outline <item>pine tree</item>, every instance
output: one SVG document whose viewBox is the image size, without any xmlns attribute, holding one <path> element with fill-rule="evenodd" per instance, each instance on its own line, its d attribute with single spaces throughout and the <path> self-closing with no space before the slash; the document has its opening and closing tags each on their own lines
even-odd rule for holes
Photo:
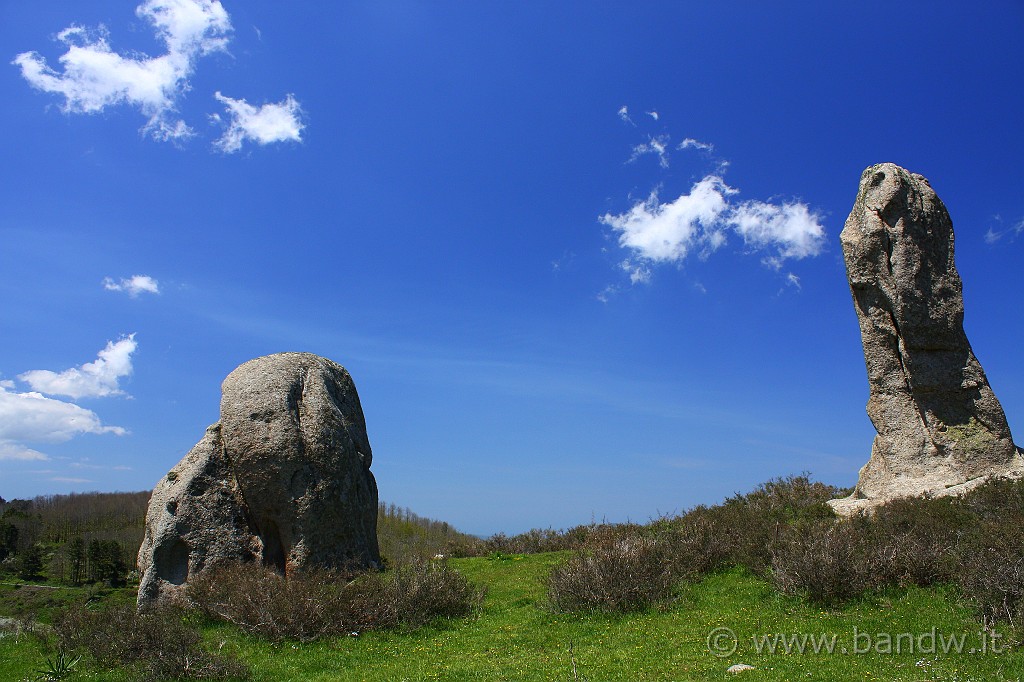
<svg viewBox="0 0 1024 682">
<path fill-rule="evenodd" d="M 19 534 L 17 526 L 0 520 L 0 562 L 15 553 Z"/>
<path fill-rule="evenodd" d="M 66 549 L 70 573 L 70 577 L 71 583 L 77 585 L 81 583 L 85 566 L 86 554 L 86 546 L 84 541 L 81 536 L 75 536 L 68 544 Z"/>
<path fill-rule="evenodd" d="M 39 578 L 43 565 L 42 551 L 39 545 L 33 544 L 26 548 L 17 555 L 16 560 L 16 570 L 20 578 L 24 580 L 33 580 Z"/>
</svg>

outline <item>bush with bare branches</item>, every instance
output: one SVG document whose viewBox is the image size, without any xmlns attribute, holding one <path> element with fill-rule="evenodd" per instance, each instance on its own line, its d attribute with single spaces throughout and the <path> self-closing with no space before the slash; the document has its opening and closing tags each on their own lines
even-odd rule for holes
<svg viewBox="0 0 1024 682">
<path fill-rule="evenodd" d="M 205 651 L 200 645 L 201 637 L 198 627 L 189 623 L 186 615 L 177 609 L 163 608 L 140 614 L 131 605 L 94 610 L 78 605 L 61 614 L 54 622 L 53 629 L 59 652 L 86 653 L 93 664 L 106 669 L 125 668 L 133 671 L 133 680 L 167 680 L 190 679 L 208 680 L 247 679 L 250 673 L 245 665 L 235 660 Z"/>
<path fill-rule="evenodd" d="M 286 579 L 272 570 L 253 564 L 227 564 L 205 572 L 190 581 L 186 593 L 188 601 L 210 617 L 232 623 L 246 631 L 272 641 L 291 640 L 307 641 L 377 629 L 420 626 L 438 618 L 467 616 L 480 606 L 484 593 L 442 561 L 415 560 L 380 573 L 344 574 L 321 572 L 299 573 Z"/>
</svg>

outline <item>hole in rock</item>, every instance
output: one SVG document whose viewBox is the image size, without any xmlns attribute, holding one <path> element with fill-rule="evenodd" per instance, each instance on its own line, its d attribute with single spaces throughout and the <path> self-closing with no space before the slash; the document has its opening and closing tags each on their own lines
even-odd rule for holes
<svg viewBox="0 0 1024 682">
<path fill-rule="evenodd" d="M 158 577 L 174 585 L 181 585 L 186 582 L 188 574 L 190 550 L 187 544 L 179 537 L 171 546 L 160 553 L 161 555 L 156 562 Z"/>
<path fill-rule="evenodd" d="M 260 524 L 261 530 L 261 537 L 263 544 L 263 555 L 262 560 L 264 566 L 272 568 L 285 575 L 285 549 L 281 540 L 280 532 L 276 524 L 271 520 L 268 519 Z"/>
</svg>

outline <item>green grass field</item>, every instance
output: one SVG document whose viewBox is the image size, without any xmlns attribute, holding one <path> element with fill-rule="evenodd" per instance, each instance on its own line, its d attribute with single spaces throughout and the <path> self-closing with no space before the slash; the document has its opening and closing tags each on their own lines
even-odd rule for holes
<svg viewBox="0 0 1024 682">
<path fill-rule="evenodd" d="M 472 580 L 489 588 L 482 612 L 475 618 L 442 623 L 413 632 L 370 632 L 354 637 L 304 644 L 270 645 L 224 625 L 210 626 L 205 630 L 209 647 L 234 654 L 252 666 L 255 680 L 268 682 L 286 680 L 607 680 L 852 680 L 982 682 L 1024 679 L 1024 655 L 1003 639 L 994 640 L 1000 652 L 981 651 L 980 623 L 944 589 L 910 589 L 875 595 L 838 610 L 821 611 L 797 599 L 779 596 L 769 584 L 740 570 L 712 575 L 698 584 L 684 586 L 671 607 L 628 616 L 554 614 L 545 607 L 544 584 L 549 570 L 564 557 L 555 553 L 537 555 L 452 560 L 452 564 Z M 37 642 L 30 636 L 0 638 L 0 680 L 29 680 L 44 662 Z M 755 637 L 773 634 L 821 637 L 827 645 L 835 634 L 834 653 L 814 653 L 810 641 L 801 654 L 791 639 L 789 654 L 779 642 L 775 653 L 757 650 Z M 735 634 L 736 652 L 720 657 L 709 651 L 708 636 L 716 628 L 727 628 Z M 129 675 L 82 670 L 70 679 L 129 680 Z M 0 594 L 0 616 L 9 614 L 16 590 L 5 586 Z M 942 643 L 951 637 L 964 643 L 962 652 L 941 653 Z M 756 669 L 733 676 L 725 670 L 734 663 L 752 664 Z M 729 649 L 733 639 L 722 629 L 718 644 Z M 128 598 L 124 591 L 106 597 L 117 600 Z"/>
</svg>

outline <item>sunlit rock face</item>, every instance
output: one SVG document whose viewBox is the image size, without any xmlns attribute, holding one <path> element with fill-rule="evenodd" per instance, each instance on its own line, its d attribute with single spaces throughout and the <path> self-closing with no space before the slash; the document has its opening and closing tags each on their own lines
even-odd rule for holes
<svg viewBox="0 0 1024 682">
<path fill-rule="evenodd" d="M 208 428 L 204 438 L 155 486 L 147 514 L 145 538 L 139 553 L 140 586 L 138 600 L 141 608 L 179 594 L 191 576 L 221 561 L 259 561 L 286 575 L 305 568 L 344 569 L 377 565 L 380 560 L 376 534 L 377 486 L 370 470 L 371 452 L 360 402 L 352 379 L 343 367 L 322 357 L 305 353 L 283 353 L 254 359 L 235 369 L 223 382 L 219 422 Z"/>
<path fill-rule="evenodd" d="M 863 344 L 870 389 L 867 412 L 877 432 L 868 463 L 861 470 L 853 496 L 829 503 L 841 514 L 852 514 L 890 499 L 924 494 L 945 495 L 962 493 L 993 476 L 1020 476 L 1024 471 L 1024 460 L 1013 442 L 1005 415 L 963 330 L 964 311 L 961 280 L 954 263 L 954 234 L 948 211 L 924 177 L 889 163 L 870 167 L 862 174 L 858 195 L 840 237 Z"/>
</svg>

